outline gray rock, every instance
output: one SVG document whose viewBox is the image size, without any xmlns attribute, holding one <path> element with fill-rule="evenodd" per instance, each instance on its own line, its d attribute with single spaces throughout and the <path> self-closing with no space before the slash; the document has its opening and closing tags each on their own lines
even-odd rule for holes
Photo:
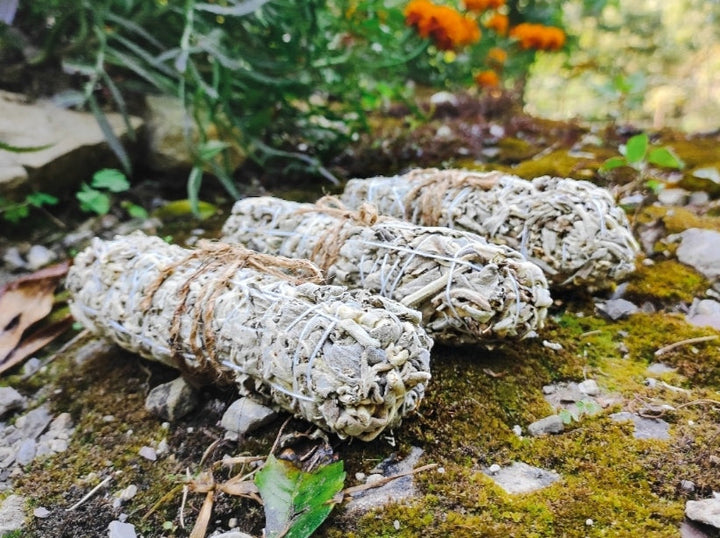
<svg viewBox="0 0 720 538">
<path fill-rule="evenodd" d="M 27 264 L 27 268 L 32 271 L 35 271 L 51 263 L 57 259 L 57 255 L 53 251 L 42 245 L 33 245 L 28 252 L 26 256 Z"/>
<path fill-rule="evenodd" d="M 52 513 L 47 508 L 43 507 L 38 507 L 33 510 L 33 514 L 35 518 L 43 519 L 47 518 Z"/>
<path fill-rule="evenodd" d="M 661 362 L 658 363 L 653 363 L 648 366 L 646 370 L 647 374 L 658 375 L 662 375 L 668 373 L 674 373 L 677 369 L 666 364 Z"/>
<path fill-rule="evenodd" d="M 494 473 L 490 473 L 488 469 L 483 472 L 487 475 L 491 477 L 493 481 L 508 493 L 513 494 L 526 493 L 538 490 L 546 487 L 559 480 L 560 476 L 558 473 L 531 466 L 522 462 L 514 462 L 509 466 L 505 467 Z"/>
<path fill-rule="evenodd" d="M 196 392 L 182 377 L 178 378 L 170 382 L 159 385 L 152 389 L 146 398 L 145 407 L 148 411 L 165 420 L 172 421 L 176 420 L 184 416 L 190 412 L 197 406 L 198 400 Z"/>
<path fill-rule="evenodd" d="M 693 481 L 684 479 L 685 480 L 681 480 L 680 484 L 680 488 L 684 491 L 691 492 L 689 493 L 694 492 L 696 487 L 694 482 Z"/>
<path fill-rule="evenodd" d="M 558 415 L 551 415 L 530 424 L 527 429 L 530 435 L 534 437 L 563 432 L 564 430 L 564 425 L 560 416 Z"/>
<path fill-rule="evenodd" d="M 578 390 L 583 393 L 589 396 L 595 396 L 599 395 L 601 391 L 596 381 L 592 379 L 588 379 L 578 384 Z"/>
<path fill-rule="evenodd" d="M 25 513 L 25 498 L 14 494 L 7 497 L 0 506 L 0 536 L 2 536 L 7 532 L 22 529 L 24 525 Z"/>
<path fill-rule="evenodd" d="M 157 461 L 157 455 L 155 449 L 148 446 L 144 446 L 139 449 L 138 454 L 142 457 L 148 460 L 153 461 Z"/>
<path fill-rule="evenodd" d="M 38 372 L 42 366 L 42 362 L 36 357 L 32 357 L 25 361 L 22 369 L 22 373 L 23 377 L 29 377 Z"/>
<path fill-rule="evenodd" d="M 695 191 L 690 194 L 689 203 L 693 205 L 702 205 L 707 204 L 710 200 L 710 196 L 708 192 L 702 191 Z"/>
<path fill-rule="evenodd" d="M 704 229 L 692 228 L 680 233 L 681 241 L 676 253 L 679 261 L 692 267 L 709 279 L 713 280 L 720 277 L 720 232 Z"/>
<path fill-rule="evenodd" d="M 686 317 L 686 321 L 691 324 L 697 326 L 709 326 L 720 330 L 720 302 L 710 299 L 702 299 L 704 300 L 695 299 Z"/>
<path fill-rule="evenodd" d="M 689 519 L 718 528 L 720 528 L 720 497 L 716 492 L 712 498 L 704 499 L 697 501 L 687 501 L 685 510 L 685 514 Z"/>
<path fill-rule="evenodd" d="M 365 511 L 384 506 L 392 502 L 398 502 L 413 497 L 416 493 L 416 487 L 412 474 L 391 481 L 381 486 L 352 494 L 351 499 L 346 506 L 348 511 Z M 399 473 L 408 472 L 415 468 L 424 451 L 418 447 L 413 447 L 405 459 L 398 461 L 387 459 L 371 470 L 365 482 L 373 482 L 372 474 L 379 474 L 383 477 L 395 475 Z"/>
<path fill-rule="evenodd" d="M 273 421 L 277 416 L 277 412 L 270 408 L 261 404 L 250 398 L 246 397 L 242 397 L 231 404 L 225 412 L 222 418 L 221 424 L 223 428 L 238 435 L 244 435 L 260 427 Z"/>
<path fill-rule="evenodd" d="M 669 424 L 665 421 L 661 419 L 657 419 L 642 417 L 636 414 L 627 412 L 620 412 L 609 415 L 611 419 L 618 422 L 627 421 L 633 421 L 635 428 L 633 436 L 637 439 L 643 439 L 666 440 L 670 439 L 669 428 Z"/>
<path fill-rule="evenodd" d="M 22 439 L 23 438 L 29 438 L 36 439 L 47 427 L 53 418 L 47 406 L 43 405 L 28 412 L 17 419 L 15 425 Z"/>
<path fill-rule="evenodd" d="M 0 387 L 0 417 L 1 417 L 11 411 L 22 408 L 26 400 L 18 391 L 11 387 Z"/>
<path fill-rule="evenodd" d="M 689 192 L 681 188 L 668 188 L 658 192 L 658 200 L 662 205 L 669 206 L 683 206 L 687 204 Z"/>
<path fill-rule="evenodd" d="M 48 100 L 30 103 L 22 96 L 0 91 L 0 128 L 4 142 L 16 146 L 36 146 L 49 145 L 44 150 L 16 153 L 0 150 L 0 194 L 21 193 L 33 190 L 52 192 L 75 189 L 81 180 L 87 179 L 104 163 L 114 163 L 116 159 L 112 153 L 97 122 L 92 114 L 59 108 Z M 107 118 L 114 131 L 119 137 L 124 138 L 127 132 L 123 118 L 120 114 L 108 114 Z M 142 127 L 142 120 L 131 117 L 131 122 L 135 129 Z"/>
<path fill-rule="evenodd" d="M 36 440 L 32 438 L 27 438 L 22 441 L 17 449 L 15 456 L 16 462 L 20 465 L 26 465 L 30 463 L 34 459 L 36 454 L 37 444 Z"/>
<path fill-rule="evenodd" d="M 134 525 L 116 520 L 111 522 L 108 526 L 108 538 L 137 538 L 137 536 Z"/>
<path fill-rule="evenodd" d="M 0 469 L 4 469 L 10 466 L 15 460 L 16 450 L 10 447 L 0 447 Z"/>
<path fill-rule="evenodd" d="M 197 131 L 191 116 L 187 114 L 182 102 L 178 98 L 166 96 L 146 96 L 146 115 L 148 146 L 147 162 L 152 169 L 165 171 L 188 170 L 194 165 L 194 160 L 190 150 L 191 145 L 198 141 Z M 245 153 L 237 144 L 224 153 L 230 158 L 232 169 L 237 168 L 245 159 Z M 190 133 L 191 140 L 186 139 L 186 132 Z"/>
<path fill-rule="evenodd" d="M 599 303 L 595 306 L 598 312 L 613 321 L 624 318 L 639 311 L 639 308 L 633 303 L 624 299 L 611 299 L 603 303 Z"/>
</svg>

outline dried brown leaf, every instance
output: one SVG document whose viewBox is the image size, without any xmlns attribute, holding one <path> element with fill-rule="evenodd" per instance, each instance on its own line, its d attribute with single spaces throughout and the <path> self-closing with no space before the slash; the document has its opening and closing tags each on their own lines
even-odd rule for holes
<svg viewBox="0 0 720 538">
<path fill-rule="evenodd" d="M 18 364 L 28 357 L 54 340 L 72 327 L 73 317 L 69 315 L 64 318 L 52 324 L 35 331 L 25 338 L 20 345 L 15 348 L 0 364 L 0 374 L 1 374 Z"/>
<path fill-rule="evenodd" d="M 41 270 L 18 279 L 0 288 L 0 365 L 8 359 L 20 342 L 26 329 L 49 314 L 53 305 L 53 293 L 60 279 L 67 273 L 69 262 L 65 262 Z"/>
<path fill-rule="evenodd" d="M 214 491 L 208 491 L 206 496 L 190 535 L 190 538 L 204 538 L 206 535 L 209 522 L 211 517 L 214 500 Z"/>
</svg>

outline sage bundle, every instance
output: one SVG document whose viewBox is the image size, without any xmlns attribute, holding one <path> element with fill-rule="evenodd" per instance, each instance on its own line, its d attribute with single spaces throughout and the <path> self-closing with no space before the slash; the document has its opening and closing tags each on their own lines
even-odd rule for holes
<svg viewBox="0 0 720 538">
<path fill-rule="evenodd" d="M 552 287 L 584 286 L 592 290 L 607 288 L 633 271 L 638 248 L 623 210 L 616 204 L 608 191 L 585 181 L 544 176 L 529 181 L 501 172 L 480 173 L 463 170 L 418 169 L 402 176 L 355 179 L 348 182 L 340 200 L 349 207 L 356 208 L 367 202 L 376 205 L 380 213 L 430 226 L 446 226 L 476 233 L 492 242 L 512 247 L 543 269 Z"/>
<path fill-rule="evenodd" d="M 326 197 L 316 204 L 301 204 L 270 197 L 256 197 L 237 201 L 223 228 L 222 241 L 242 244 L 256 251 L 296 258 L 306 258 L 318 264 L 325 272 L 328 283 L 367 290 L 395 300 L 422 313 L 424 329 L 436 340 L 451 344 L 487 343 L 499 338 L 521 338 L 533 336 L 542 326 L 551 302 L 545 277 L 539 268 L 508 247 L 490 244 L 474 234 L 450 229 L 425 227 L 390 218 L 379 219 L 371 206 L 365 205 L 357 212 L 339 207 L 336 200 Z"/>
<path fill-rule="evenodd" d="M 420 314 L 398 303 L 364 291 L 320 284 L 320 271 L 310 262 L 263 255 L 238 246 L 204 242 L 198 250 L 191 251 L 139 233 L 106 241 L 97 239 L 76 257 L 66 279 L 72 296 L 71 309 L 74 317 L 94 333 L 109 338 L 127 350 L 178 368 L 186 374 L 209 377 L 220 383 L 236 383 L 241 393 L 264 396 L 271 405 L 289 412 L 339 436 L 371 440 L 417 407 L 429 377 L 429 350 L 433 342 L 419 325 Z"/>
</svg>

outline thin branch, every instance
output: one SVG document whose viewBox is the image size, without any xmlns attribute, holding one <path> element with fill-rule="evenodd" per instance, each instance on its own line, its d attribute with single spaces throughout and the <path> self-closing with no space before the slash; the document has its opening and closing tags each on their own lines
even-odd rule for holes
<svg viewBox="0 0 720 538">
<path fill-rule="evenodd" d="M 712 335 L 708 336 L 698 337 L 679 341 L 660 348 L 653 353 L 656 357 L 668 352 L 676 348 L 681 346 L 705 342 L 712 341 L 718 338 L 718 335 Z"/>
</svg>

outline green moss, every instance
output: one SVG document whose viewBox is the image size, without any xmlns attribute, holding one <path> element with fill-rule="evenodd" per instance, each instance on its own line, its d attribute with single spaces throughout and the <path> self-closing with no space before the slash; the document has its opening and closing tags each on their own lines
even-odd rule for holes
<svg viewBox="0 0 720 538">
<path fill-rule="evenodd" d="M 636 271 L 629 281 L 627 291 L 628 298 L 637 302 L 646 301 L 669 303 L 683 302 L 690 303 L 694 298 L 703 294 L 709 287 L 709 282 L 701 275 L 691 268 L 674 260 L 664 260 L 651 265 L 638 264 Z"/>
<path fill-rule="evenodd" d="M 643 224 L 662 223 L 668 234 L 672 234 L 679 233 L 690 228 L 696 228 L 709 229 L 720 231 L 720 217 L 713 216 L 697 215 L 687 208 L 655 206 L 649 206 L 641 210 L 635 219 L 637 224 Z"/>
<path fill-rule="evenodd" d="M 567 150 L 558 150 L 546 154 L 539 158 L 528 159 L 521 162 L 512 168 L 512 173 L 527 179 L 531 179 L 545 175 L 588 180 L 595 178 L 595 172 L 601 163 L 597 161 L 584 158 L 579 158 L 570 156 Z"/>
<path fill-rule="evenodd" d="M 531 158 L 541 150 L 538 147 L 525 140 L 517 138 L 508 137 L 500 140 L 498 146 L 500 150 L 499 159 L 501 163 L 517 163 Z"/>
</svg>

